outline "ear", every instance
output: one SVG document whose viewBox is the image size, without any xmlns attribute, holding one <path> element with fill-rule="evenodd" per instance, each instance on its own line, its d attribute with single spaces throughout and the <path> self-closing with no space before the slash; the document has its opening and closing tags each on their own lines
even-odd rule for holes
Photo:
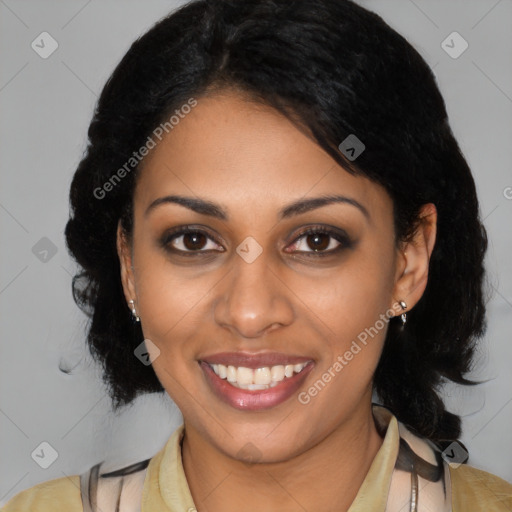
<svg viewBox="0 0 512 512">
<path fill-rule="evenodd" d="M 407 306 L 406 311 L 411 310 L 421 298 L 425 290 L 428 279 L 429 262 L 435 244 L 437 227 L 437 211 L 434 204 L 429 203 L 422 206 L 419 216 L 419 222 L 416 230 L 411 240 L 403 244 L 399 252 L 399 256 L 393 296 L 395 300 L 395 305 L 400 301 L 404 301 Z"/>
<path fill-rule="evenodd" d="M 133 272 L 133 264 L 130 244 L 124 231 L 121 226 L 121 221 L 118 221 L 116 245 L 118 256 L 120 261 L 121 279 L 125 297 L 127 304 L 129 300 L 136 300 L 135 282 Z"/>
</svg>

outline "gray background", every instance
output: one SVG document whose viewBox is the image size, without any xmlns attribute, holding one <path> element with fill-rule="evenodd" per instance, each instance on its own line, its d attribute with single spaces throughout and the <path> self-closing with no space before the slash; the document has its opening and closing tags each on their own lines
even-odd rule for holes
<svg viewBox="0 0 512 512">
<path fill-rule="evenodd" d="M 106 469 L 150 457 L 160 449 L 181 420 L 180 412 L 167 396 L 150 395 L 141 399 L 115 417 L 111 412 L 96 368 L 84 347 L 85 317 L 71 300 L 70 285 L 75 266 L 65 250 L 63 231 L 68 214 L 68 191 L 71 178 L 85 148 L 86 132 L 100 89 L 132 41 L 180 2 L 160 1 L 30 1 L 0 0 L 1 66 L 0 70 L 1 152 L 0 226 L 2 239 L 0 278 L 1 352 L 0 365 L 0 503 L 38 482 L 80 473 L 101 460 L 107 460 Z M 512 327 L 512 268 L 509 260 L 512 247 L 512 175 L 511 168 L 512 126 L 512 0 L 480 0 L 476 1 L 360 0 L 361 4 L 377 12 L 416 47 L 434 69 L 449 112 L 452 127 L 473 170 L 490 239 L 487 261 L 489 285 L 489 327 L 472 376 L 489 382 L 475 388 L 448 387 L 445 392 L 450 409 L 464 416 L 464 441 L 471 454 L 470 463 L 512 481 L 512 384 L 510 331 Z M 455 60 L 446 53 L 440 44 L 455 30 L 469 43 L 469 48 Z M 30 45 L 45 30 L 60 44 L 51 56 L 43 60 Z M 59 456 L 47 469 L 42 469 L 31 455 L 44 441 L 50 444 Z M 58 252 L 41 253 L 49 244 L 48 238 Z M 68 375 L 58 370 L 59 362 L 71 370 Z"/>
</svg>

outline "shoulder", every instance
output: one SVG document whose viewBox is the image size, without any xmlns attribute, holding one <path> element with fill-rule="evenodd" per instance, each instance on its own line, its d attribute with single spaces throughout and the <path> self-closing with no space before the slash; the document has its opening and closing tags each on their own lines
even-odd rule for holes
<svg viewBox="0 0 512 512">
<path fill-rule="evenodd" d="M 80 488 L 80 475 L 75 475 L 68 477 L 63 477 L 38 484 L 17 494 L 1 509 L 1 512 L 52 512 L 56 510 L 56 504 L 59 510 L 65 510 L 68 512 L 83 512 Z"/>
<path fill-rule="evenodd" d="M 512 484 L 492 474 L 464 464 L 455 468 L 450 465 L 450 476 L 452 483 L 452 494 L 453 512 L 459 512 L 483 510 L 486 512 L 508 512 L 512 510 Z"/>
<path fill-rule="evenodd" d="M 57 510 L 64 510 L 68 512 L 107 512 L 118 510 L 121 495 L 126 495 L 129 501 L 140 500 L 147 468 L 151 459 L 145 460 L 108 473 L 99 471 L 103 463 L 97 464 L 81 474 L 48 481 L 41 483 L 21 492 L 11 499 L 5 506 L 1 508 L 0 512 L 53 512 Z"/>
</svg>

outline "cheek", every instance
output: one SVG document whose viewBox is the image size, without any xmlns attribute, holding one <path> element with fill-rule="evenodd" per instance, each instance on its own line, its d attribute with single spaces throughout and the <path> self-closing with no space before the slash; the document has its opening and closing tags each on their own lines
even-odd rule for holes
<svg viewBox="0 0 512 512">
<path fill-rule="evenodd" d="M 176 364 L 178 357 L 193 357 L 194 343 L 187 343 L 193 336 L 199 326 L 206 321 L 205 306 L 209 292 L 215 283 L 211 276 L 194 276 L 185 269 L 180 269 L 170 264 L 163 254 L 157 250 L 149 248 L 141 248 L 134 253 L 134 259 L 137 269 L 137 277 L 136 286 L 139 307 L 138 311 L 141 319 L 144 336 L 157 345 L 161 352 L 162 358 L 170 365 Z"/>
<path fill-rule="evenodd" d="M 314 306 L 316 313 L 329 328 L 329 352 L 327 360 L 322 361 L 322 372 L 331 368 L 330 373 L 336 375 L 333 381 L 349 381 L 353 383 L 368 384 L 378 363 L 389 323 L 390 317 L 389 311 L 393 286 L 393 260 L 387 254 L 369 251 L 362 252 L 326 280 L 323 287 L 324 293 L 315 293 L 317 300 Z M 336 369 L 331 367 L 336 364 Z"/>
<path fill-rule="evenodd" d="M 157 358 L 152 361 L 153 369 L 166 391 L 182 412 L 187 414 L 194 402 L 190 401 L 189 394 L 197 396 L 196 383 L 201 372 L 195 360 L 199 328 L 205 321 L 206 316 L 204 308 L 205 293 L 204 279 L 187 279 L 170 269 L 168 265 L 155 262 L 151 270 L 147 272 L 141 280 L 138 292 L 141 308 L 140 314 L 144 338 L 150 340 L 158 347 L 159 353 Z"/>
<path fill-rule="evenodd" d="M 307 388 L 299 396 L 299 402 L 305 406 L 305 412 L 329 417 L 328 422 L 336 423 L 356 409 L 361 400 L 370 393 L 374 373 L 379 361 L 390 319 L 386 316 L 387 306 L 384 293 L 379 297 L 375 289 L 375 281 L 369 274 L 355 275 L 343 280 L 344 286 L 335 287 L 328 309 L 321 309 L 323 317 L 329 319 L 329 337 L 323 339 L 322 357 L 318 363 L 314 377 Z M 328 305 L 329 301 L 325 299 L 324 304 Z"/>
<path fill-rule="evenodd" d="M 394 279 L 393 264 L 392 257 L 387 253 L 361 249 L 358 253 L 354 253 L 350 259 L 323 279 L 317 285 L 313 294 L 317 310 L 322 313 L 322 317 L 335 333 L 349 334 L 355 336 L 366 328 L 370 327 L 390 308 Z"/>
</svg>

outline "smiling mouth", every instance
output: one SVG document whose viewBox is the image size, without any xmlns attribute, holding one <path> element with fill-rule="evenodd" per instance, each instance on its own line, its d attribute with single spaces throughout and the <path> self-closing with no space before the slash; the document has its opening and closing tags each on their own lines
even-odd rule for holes
<svg viewBox="0 0 512 512">
<path fill-rule="evenodd" d="M 234 387 L 246 390 L 264 390 L 274 387 L 301 372 L 311 361 L 307 361 L 303 363 L 262 367 L 253 369 L 241 366 L 237 367 L 231 365 L 215 364 L 207 363 L 219 378 L 225 380 Z"/>
</svg>

